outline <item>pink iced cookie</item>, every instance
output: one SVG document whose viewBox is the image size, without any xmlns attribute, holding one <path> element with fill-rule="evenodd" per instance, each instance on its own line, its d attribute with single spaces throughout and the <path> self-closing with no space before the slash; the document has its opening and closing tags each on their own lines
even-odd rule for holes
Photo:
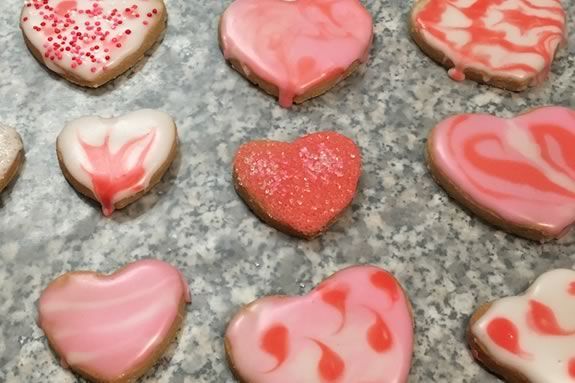
<svg viewBox="0 0 575 383">
<path fill-rule="evenodd" d="M 240 311 L 229 324 L 225 338 L 226 348 L 232 368 L 241 381 L 248 383 L 282 383 L 291 382 L 320 383 L 332 382 L 345 383 L 392 383 L 405 382 L 410 368 L 413 344 L 413 326 L 409 302 L 401 287 L 392 275 L 381 269 L 371 266 L 355 266 L 340 271 L 323 282 L 304 297 L 271 296 L 257 300 Z"/>
<path fill-rule="evenodd" d="M 161 36 L 165 28 L 166 12 L 163 0 L 25 0 L 21 16 L 20 24 L 26 43 L 36 58 L 50 69 L 70 81 L 84 86 L 97 87 L 111 80 L 127 70 L 142 58 L 144 54 Z"/>
<path fill-rule="evenodd" d="M 352 72 L 360 62 L 365 62 L 371 45 L 373 30 L 372 17 L 358 0 L 235 0 L 223 14 L 220 24 L 220 43 L 225 57 L 235 69 L 269 93 L 279 97 L 280 104 L 285 107 L 291 106 L 293 102 L 299 103 L 323 93 Z"/>
<path fill-rule="evenodd" d="M 143 260 L 135 262 L 108 276 L 92 272 L 68 272 L 55 280 L 43 291 L 38 304 L 39 319 L 38 323 L 48 338 L 50 344 L 61 359 L 62 363 L 88 379 L 100 382 L 122 382 L 133 381 L 146 372 L 161 356 L 175 336 L 184 318 L 186 305 L 190 300 L 187 284 L 179 270 L 164 262 L 155 260 Z"/>
<path fill-rule="evenodd" d="M 539 240 L 557 238 L 564 234 L 575 220 L 575 157 L 573 150 L 575 143 L 575 111 L 562 107 L 544 107 L 524 114 L 512 119 L 504 119 L 486 115 L 469 114 L 454 116 L 438 124 L 431 132 L 427 147 L 430 169 L 434 177 L 454 198 L 489 222 L 518 235 Z"/>
<path fill-rule="evenodd" d="M 564 383 L 575 382 L 575 270 L 557 269 L 541 275 L 523 295 L 504 298 L 482 306 L 473 314 L 468 330 L 468 340 L 476 358 L 494 372 L 502 376 L 509 382 L 552 383 Z"/>
</svg>

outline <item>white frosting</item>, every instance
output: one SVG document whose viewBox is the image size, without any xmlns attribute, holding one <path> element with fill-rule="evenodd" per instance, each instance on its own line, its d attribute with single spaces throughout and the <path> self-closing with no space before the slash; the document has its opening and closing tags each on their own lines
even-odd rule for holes
<svg viewBox="0 0 575 383">
<path fill-rule="evenodd" d="M 541 275 L 523 295 L 497 300 L 472 328 L 473 335 L 493 358 L 509 368 L 519 372 L 534 383 L 570 383 L 575 381 L 575 377 L 569 375 L 569 362 L 575 359 L 575 270 L 557 269 Z M 494 318 L 505 318 L 511 321 L 517 328 L 519 345 L 523 355 L 519 356 L 495 344 L 487 333 L 487 327 Z M 559 326 L 570 335 L 549 335 L 543 334 L 534 327 L 528 314 L 531 300 L 542 303 L 552 310 Z"/>
<path fill-rule="evenodd" d="M 0 124 L 0 180 L 6 177 L 9 170 L 13 165 L 15 160 L 17 159 L 18 153 L 23 150 L 23 145 L 19 134 L 12 128 Z"/>
<path fill-rule="evenodd" d="M 111 155 L 116 154 L 122 148 L 131 142 L 137 141 L 122 162 L 123 170 L 129 170 L 135 166 L 139 158 L 150 145 L 142 163 L 145 170 L 145 175 L 137 185 L 143 188 L 147 187 L 152 177 L 168 159 L 172 148 L 177 138 L 176 127 L 172 118 L 167 113 L 148 109 L 143 109 L 115 118 L 103 118 L 94 116 L 84 117 L 69 122 L 61 132 L 58 138 L 58 148 L 65 166 L 74 179 L 94 192 L 92 181 L 90 173 L 94 171 L 93 163 L 89 161 L 86 151 L 81 142 L 93 146 L 103 146 L 107 136 L 109 140 L 109 151 Z M 114 197 L 112 201 L 117 202 L 134 194 L 139 190 L 129 189 L 118 192 Z M 109 168 L 117 166 L 119 164 L 109 164 Z"/>
</svg>

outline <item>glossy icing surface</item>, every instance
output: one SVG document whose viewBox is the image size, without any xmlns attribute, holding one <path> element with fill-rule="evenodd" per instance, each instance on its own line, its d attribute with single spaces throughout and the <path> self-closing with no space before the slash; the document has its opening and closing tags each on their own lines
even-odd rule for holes
<svg viewBox="0 0 575 383">
<path fill-rule="evenodd" d="M 17 157 L 19 152 L 23 150 L 23 146 L 21 138 L 15 129 L 0 124 L 0 179 L 2 179 L 9 171 Z"/>
<path fill-rule="evenodd" d="M 320 132 L 304 136 L 291 143 L 272 141 L 252 141 L 241 146 L 236 155 L 234 162 L 234 173 L 236 182 L 246 190 L 250 197 L 258 202 L 264 211 L 276 220 L 303 233 L 317 233 L 341 213 L 351 202 L 354 196 L 361 171 L 361 156 L 358 148 L 352 140 L 335 132 Z"/>
<path fill-rule="evenodd" d="M 448 57 L 456 65 L 448 73 L 455 80 L 464 80 L 464 69 L 470 68 L 484 72 L 488 76 L 496 76 L 510 78 L 520 81 L 528 81 L 535 85 L 544 80 L 548 73 L 556 51 L 562 42 L 566 41 L 566 16 L 559 0 L 420 0 L 425 3 L 413 14 L 414 27 L 428 44 Z"/>
<path fill-rule="evenodd" d="M 303 297 L 266 297 L 258 300 L 243 309 L 231 321 L 225 333 L 234 367 L 245 381 L 253 383 L 319 382 L 358 383 L 380 383 L 405 382 L 410 368 L 413 343 L 413 325 L 407 299 L 395 278 L 384 270 L 371 266 L 356 266 L 337 272 Z"/>
<path fill-rule="evenodd" d="M 575 144 L 575 111 L 561 107 L 546 107 L 537 109 L 512 119 L 503 119 L 492 116 L 471 114 L 454 116 L 438 124 L 432 132 L 429 150 L 435 165 L 462 191 L 471 197 L 476 203 L 512 223 L 535 227 L 555 237 L 562 235 L 575 219 L 575 157 L 572 149 Z"/>
<path fill-rule="evenodd" d="M 575 360 L 575 296 L 571 293 L 572 285 L 575 281 L 575 270 L 557 269 L 541 275 L 524 295 L 506 298 L 496 301 L 472 328 L 473 335 L 485 346 L 488 353 L 498 361 L 522 374 L 534 383 L 561 383 L 575 382 L 575 371 L 573 367 Z"/>
<path fill-rule="evenodd" d="M 223 14 L 220 27 L 220 37 L 225 58 L 239 60 L 248 74 L 253 72 L 260 78 L 278 87 L 280 104 L 285 107 L 289 107 L 296 96 L 301 95 L 319 83 L 336 79 L 346 71 L 355 61 L 366 61 L 373 33 L 372 17 L 358 0 L 235 0 Z"/>
<path fill-rule="evenodd" d="M 145 108 L 116 118 L 104 118 L 93 116 L 80 118 L 68 123 L 58 137 L 58 149 L 67 170 L 75 180 L 90 189 L 101 203 L 105 216 L 113 213 L 115 203 L 146 189 L 154 175 L 169 158 L 177 139 L 176 127 L 172 118 L 165 113 Z"/>
<path fill-rule="evenodd" d="M 95 79 L 105 71 L 113 69 L 141 47 L 151 27 L 162 20 L 165 10 L 163 0 L 27 0 L 24 5 L 20 21 L 21 28 L 32 45 L 41 53 L 46 66 L 57 73 L 72 72 L 77 76 L 88 81 Z"/>
<path fill-rule="evenodd" d="M 178 270 L 165 262 L 154 260 L 141 260 L 133 263 L 109 276 L 105 276 L 89 272 L 74 272 L 65 274 L 51 283 L 43 292 L 38 302 L 39 324 L 62 359 L 63 364 L 73 368 L 107 380 L 116 379 L 128 373 L 137 366 L 153 357 L 162 341 L 170 334 L 172 327 L 178 318 L 181 304 L 190 300 L 187 284 Z"/>
</svg>

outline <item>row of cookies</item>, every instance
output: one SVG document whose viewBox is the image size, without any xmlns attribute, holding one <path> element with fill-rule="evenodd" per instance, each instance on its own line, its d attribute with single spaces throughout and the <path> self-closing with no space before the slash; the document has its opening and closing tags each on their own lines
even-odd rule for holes
<svg viewBox="0 0 575 383">
<path fill-rule="evenodd" d="M 322 94 L 349 75 L 362 63 L 367 61 L 373 38 L 373 23 L 371 15 L 358 0 L 279 1 L 275 0 L 234 0 L 222 15 L 219 26 L 219 42 L 225 58 L 238 72 L 270 94 L 278 97 L 281 105 L 287 107 Z M 519 91 L 540 83 L 547 77 L 557 50 L 566 40 L 566 14 L 559 0 L 540 0 L 536 2 L 512 0 L 493 1 L 477 0 L 466 1 L 416 0 L 410 17 L 411 33 L 414 40 L 429 56 L 448 68 L 450 77 L 456 80 L 470 79 L 506 89 Z M 50 69 L 72 82 L 83 86 L 98 87 L 113 79 L 133 66 L 161 37 L 165 29 L 167 13 L 163 0 L 118 0 L 102 2 L 87 0 L 27 0 L 19 20 L 26 44 L 36 58 Z"/>
<path fill-rule="evenodd" d="M 247 304 L 229 322 L 225 334 L 225 349 L 231 369 L 241 382 L 260 383 L 301 382 L 377 382 L 406 383 L 410 369 L 414 339 L 414 317 L 408 297 L 398 281 L 389 272 L 374 266 L 363 265 L 346 268 L 332 275 L 303 297 L 268 296 Z M 179 270 L 160 260 L 140 260 L 108 276 L 92 272 L 69 272 L 54 280 L 42 293 L 38 303 L 38 323 L 63 364 L 92 382 L 125 382 L 135 380 L 155 364 L 176 336 L 184 320 L 191 297 L 185 278 Z M 480 306 L 470 319 L 467 332 L 468 343 L 474 357 L 490 370 L 511 382 L 567 382 L 575 379 L 575 352 L 572 339 L 575 333 L 575 270 L 557 269 L 541 275 L 523 295 L 505 298 Z"/>
</svg>

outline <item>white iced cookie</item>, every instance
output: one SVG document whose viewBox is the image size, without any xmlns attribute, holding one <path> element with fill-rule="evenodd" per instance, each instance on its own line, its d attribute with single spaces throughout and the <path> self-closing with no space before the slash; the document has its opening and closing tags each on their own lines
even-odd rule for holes
<svg viewBox="0 0 575 383">
<path fill-rule="evenodd" d="M 17 174 L 24 160 L 23 144 L 20 136 L 15 129 L 0 124 L 0 192 L 10 183 Z"/>
</svg>

